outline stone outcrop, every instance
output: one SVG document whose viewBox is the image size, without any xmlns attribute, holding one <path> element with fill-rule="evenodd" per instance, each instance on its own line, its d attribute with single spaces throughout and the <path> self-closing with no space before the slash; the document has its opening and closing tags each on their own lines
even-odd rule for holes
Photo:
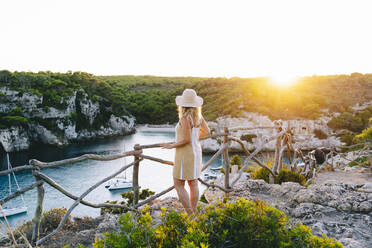
<svg viewBox="0 0 372 248">
<path fill-rule="evenodd" d="M 293 134 L 295 148 L 300 148 L 304 150 L 311 150 L 320 147 L 326 147 L 342 145 L 341 141 L 334 136 L 334 132 L 327 125 L 327 124 L 331 117 L 322 117 L 315 120 L 307 120 L 303 119 L 293 120 L 282 120 L 283 127 L 290 129 Z M 256 113 L 244 113 L 241 118 L 221 117 L 214 122 L 208 122 L 209 126 L 216 131 L 223 131 L 223 127 L 233 128 L 238 127 L 245 127 L 258 128 L 250 130 L 232 132 L 232 135 L 239 138 L 243 135 L 248 134 L 256 136 L 252 138 L 252 143 L 245 141 L 244 142 L 249 150 L 253 150 L 258 146 L 260 146 L 265 139 L 274 136 L 277 132 L 273 129 L 262 129 L 258 127 L 269 127 L 274 126 L 274 121 L 270 120 L 268 116 L 264 116 Z M 215 139 L 206 139 L 201 142 L 202 146 L 204 152 L 214 152 L 218 150 L 220 146 L 221 138 L 217 138 Z M 262 146 L 264 151 L 275 151 L 275 142 L 274 140 Z M 239 144 L 232 142 L 229 149 L 233 151 L 241 152 L 242 150 Z M 314 132 L 315 130 L 319 130 L 327 136 L 326 138 L 322 139 L 317 138 Z"/>
<path fill-rule="evenodd" d="M 329 181 L 322 184 L 313 184 L 306 188 L 296 183 L 288 182 L 280 185 L 274 184 L 268 184 L 262 180 L 249 180 L 246 175 L 238 181 L 234 188 L 234 191 L 229 194 L 229 198 L 233 201 L 241 197 L 251 200 L 263 200 L 275 207 L 283 211 L 286 215 L 290 217 L 292 223 L 300 222 L 311 227 L 313 234 L 318 235 L 325 234 L 329 237 L 334 237 L 347 247 L 352 248 L 372 247 L 372 193 L 369 193 L 365 190 L 370 188 L 369 184 L 360 185 L 346 184 Z M 224 194 L 220 191 L 216 189 L 207 189 L 204 194 L 207 200 L 212 203 L 223 199 Z M 222 177 L 214 182 L 222 185 Z"/>
<path fill-rule="evenodd" d="M 0 105 L 0 113 L 7 114 L 17 107 L 21 106 L 25 117 L 36 121 L 31 121 L 23 126 L 12 126 L 5 129 L 0 129 L 0 151 L 10 152 L 28 149 L 35 142 L 40 142 L 46 144 L 61 146 L 68 145 L 75 141 L 91 139 L 99 137 L 106 137 L 129 134 L 135 132 L 135 118 L 132 116 L 116 116 L 112 113 L 105 123 L 93 129 L 92 126 L 103 111 L 110 112 L 110 108 L 102 107 L 98 101 L 91 100 L 83 89 L 75 90 L 71 96 L 62 97 L 60 102 L 67 106 L 63 109 L 58 109 L 54 107 L 42 107 L 43 96 L 28 94 L 30 93 L 22 93 L 3 87 L 0 90 L 2 97 L 2 102 Z M 73 115 L 86 119 L 91 127 L 88 129 L 77 128 Z M 44 121 L 37 121 L 38 118 Z"/>
</svg>

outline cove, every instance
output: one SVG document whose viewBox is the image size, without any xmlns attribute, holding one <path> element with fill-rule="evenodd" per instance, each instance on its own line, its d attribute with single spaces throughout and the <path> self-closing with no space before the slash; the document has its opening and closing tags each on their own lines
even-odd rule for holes
<svg viewBox="0 0 372 248">
<path fill-rule="evenodd" d="M 28 160 L 33 158 L 45 162 L 55 161 L 80 156 L 87 153 L 102 154 L 115 154 L 124 151 L 133 150 L 133 146 L 138 143 L 142 145 L 165 142 L 173 142 L 175 138 L 174 131 L 168 130 L 164 131 L 156 130 L 141 130 L 131 135 L 112 138 L 108 138 L 75 144 L 61 148 L 51 146 L 39 145 L 31 147 L 31 149 L 26 151 L 9 153 L 11 163 L 13 167 L 28 164 Z M 116 171 L 122 166 L 133 161 L 133 157 L 129 157 L 111 161 L 84 161 L 54 168 L 42 169 L 43 172 L 65 188 L 76 195 L 79 195 L 95 183 Z M 143 160 L 140 164 L 139 175 L 139 183 L 142 189 L 147 188 L 155 192 L 159 192 L 173 185 L 172 174 L 172 166 L 165 165 L 155 162 L 147 160 Z M 63 207 L 69 208 L 73 203 L 73 201 L 45 183 L 45 196 L 43 209 L 47 210 L 52 208 Z M 13 228 L 26 220 L 32 219 L 35 210 L 37 193 L 36 188 L 24 194 L 24 198 L 28 209 L 27 213 L 9 217 L 7 218 Z M 102 203 L 108 200 L 122 200 L 120 193 L 124 190 L 114 191 L 109 191 L 102 185 L 86 196 L 86 200 L 97 203 Z M 166 160 L 173 161 L 174 155 L 174 150 L 162 149 L 160 148 L 144 149 L 144 154 L 154 156 Z M 73 216 L 90 216 L 94 217 L 99 216 L 100 210 L 85 206 L 80 204 L 72 213 Z M 29 185 L 33 183 L 34 179 L 30 171 L 23 171 L 15 174 L 21 188 Z M 0 176 L 0 198 L 5 197 L 9 193 L 8 180 L 8 176 Z M 22 205 L 20 196 L 6 203 L 4 207 L 13 207 Z M 6 170 L 6 153 L 0 154 L 0 170 Z M 217 159 L 210 167 L 220 167 L 222 162 L 221 159 Z M 209 160 L 213 154 L 203 154 L 203 163 Z M 128 179 L 132 179 L 132 168 L 129 168 L 126 173 Z M 174 190 L 161 197 L 176 196 L 176 192 Z M 12 180 L 12 191 L 16 190 L 16 186 L 14 180 Z M 200 192 L 204 192 L 205 187 L 199 183 L 200 188 Z M 3 225 L 1 229 L 5 229 Z"/>
</svg>

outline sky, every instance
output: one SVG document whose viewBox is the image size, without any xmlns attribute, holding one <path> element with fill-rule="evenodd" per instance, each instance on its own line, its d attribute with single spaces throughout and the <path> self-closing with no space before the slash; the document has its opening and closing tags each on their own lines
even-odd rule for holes
<svg viewBox="0 0 372 248">
<path fill-rule="evenodd" d="M 83 71 L 99 75 L 146 75 L 171 76 L 246 77 L 270 76 L 282 79 L 298 76 L 311 75 L 348 74 L 353 72 L 372 73 L 372 1 L 348 0 L 313 0 L 309 1 L 295 0 L 220 1 L 216 0 L 162 0 L 102 1 L 86 0 L 0 0 L 0 68 L 12 71 L 36 71 L 48 70 L 57 72 L 76 71 Z"/>
</svg>

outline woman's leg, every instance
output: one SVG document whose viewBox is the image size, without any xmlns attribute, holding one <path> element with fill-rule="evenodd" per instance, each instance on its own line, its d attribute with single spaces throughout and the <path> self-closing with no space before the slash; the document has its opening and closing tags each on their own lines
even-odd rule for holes
<svg viewBox="0 0 372 248">
<path fill-rule="evenodd" d="M 193 210 L 193 212 L 196 212 L 196 207 L 199 199 L 199 195 L 198 180 L 196 179 L 194 180 L 188 180 L 188 182 L 190 189 L 190 194 L 191 206 Z"/>
<path fill-rule="evenodd" d="M 190 202 L 189 196 L 188 196 L 187 192 L 184 187 L 185 183 L 185 180 L 181 180 L 176 178 L 174 178 L 174 185 L 178 195 L 180 201 L 183 206 L 188 214 L 190 215 L 192 212 L 192 208 Z"/>
</svg>

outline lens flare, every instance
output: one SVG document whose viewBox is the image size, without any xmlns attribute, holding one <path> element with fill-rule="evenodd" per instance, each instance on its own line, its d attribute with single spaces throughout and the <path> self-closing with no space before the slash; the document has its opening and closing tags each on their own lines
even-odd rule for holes
<svg viewBox="0 0 372 248">
<path fill-rule="evenodd" d="M 297 81 L 298 77 L 290 74 L 274 74 L 269 77 L 271 83 L 275 85 L 283 87 L 287 87 L 292 85 Z"/>
</svg>

